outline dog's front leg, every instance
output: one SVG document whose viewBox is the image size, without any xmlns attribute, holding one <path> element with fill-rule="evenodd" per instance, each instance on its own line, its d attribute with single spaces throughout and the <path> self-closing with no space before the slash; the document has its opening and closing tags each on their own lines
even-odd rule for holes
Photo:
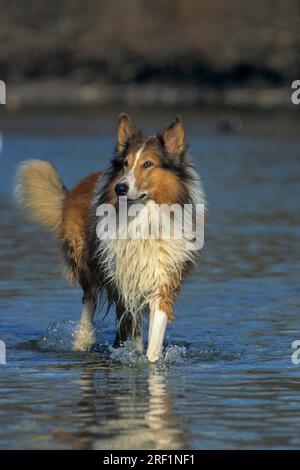
<svg viewBox="0 0 300 470">
<path fill-rule="evenodd" d="M 84 294 L 83 301 L 83 306 L 82 313 L 79 326 L 76 332 L 75 338 L 72 349 L 75 351 L 88 351 L 95 342 L 96 341 L 95 334 L 95 330 L 93 322 L 94 317 L 97 303 L 97 298 L 95 294 Z"/>
<path fill-rule="evenodd" d="M 158 302 L 153 302 L 150 306 L 149 330 L 148 337 L 148 341 L 147 356 L 150 362 L 154 362 L 158 360 L 161 356 L 163 343 L 166 329 L 168 321 L 168 314 L 161 308 L 159 300 Z"/>
</svg>

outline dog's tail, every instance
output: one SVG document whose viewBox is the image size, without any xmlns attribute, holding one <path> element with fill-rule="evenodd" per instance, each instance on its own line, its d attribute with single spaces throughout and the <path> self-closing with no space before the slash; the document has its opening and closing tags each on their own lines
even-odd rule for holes
<svg viewBox="0 0 300 470">
<path fill-rule="evenodd" d="M 58 173 L 50 162 L 38 160 L 29 160 L 22 163 L 19 167 L 16 175 L 14 193 L 17 203 L 21 209 L 23 209 L 30 220 L 37 223 L 42 227 L 47 230 L 58 234 L 62 222 L 63 204 L 67 191 Z"/>
</svg>

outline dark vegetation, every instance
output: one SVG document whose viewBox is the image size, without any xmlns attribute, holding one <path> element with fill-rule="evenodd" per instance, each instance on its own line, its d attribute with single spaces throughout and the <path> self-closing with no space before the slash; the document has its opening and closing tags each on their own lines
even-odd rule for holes
<svg viewBox="0 0 300 470">
<path fill-rule="evenodd" d="M 220 88 L 234 85 L 269 86 L 282 86 L 299 77 L 300 69 L 300 6 L 297 0 L 126 0 L 0 0 L 0 78 L 12 84 L 61 78 L 78 83 L 142 84 L 151 83 L 206 85 Z"/>
</svg>

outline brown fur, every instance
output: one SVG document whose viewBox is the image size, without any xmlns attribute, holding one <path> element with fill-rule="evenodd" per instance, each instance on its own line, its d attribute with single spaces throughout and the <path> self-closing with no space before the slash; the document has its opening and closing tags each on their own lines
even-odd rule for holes
<svg viewBox="0 0 300 470">
<path fill-rule="evenodd" d="M 182 192 L 181 188 L 178 183 L 178 177 L 172 173 L 162 169 L 158 168 L 153 170 L 153 171 L 149 178 L 148 187 L 152 189 L 148 191 L 151 198 L 158 204 L 172 204 L 178 202 L 182 197 Z"/>
<path fill-rule="evenodd" d="M 89 175 L 79 182 L 67 195 L 63 203 L 62 221 L 60 229 L 60 236 L 67 265 L 70 268 L 71 274 L 80 284 L 84 290 L 89 289 L 94 284 L 93 275 L 90 265 L 88 244 L 89 218 L 91 209 L 92 199 L 95 191 L 96 183 L 101 173 L 96 172 Z"/>
</svg>

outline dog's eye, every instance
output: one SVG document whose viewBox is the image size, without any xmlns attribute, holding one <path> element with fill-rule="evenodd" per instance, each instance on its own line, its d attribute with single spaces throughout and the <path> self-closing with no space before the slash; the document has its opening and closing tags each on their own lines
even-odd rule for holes
<svg viewBox="0 0 300 470">
<path fill-rule="evenodd" d="M 125 168 L 126 167 L 128 166 L 128 160 L 124 160 L 123 164 Z"/>
<path fill-rule="evenodd" d="M 144 168 L 148 168 L 152 166 L 153 165 L 151 161 L 147 161 L 143 164 Z"/>
</svg>

